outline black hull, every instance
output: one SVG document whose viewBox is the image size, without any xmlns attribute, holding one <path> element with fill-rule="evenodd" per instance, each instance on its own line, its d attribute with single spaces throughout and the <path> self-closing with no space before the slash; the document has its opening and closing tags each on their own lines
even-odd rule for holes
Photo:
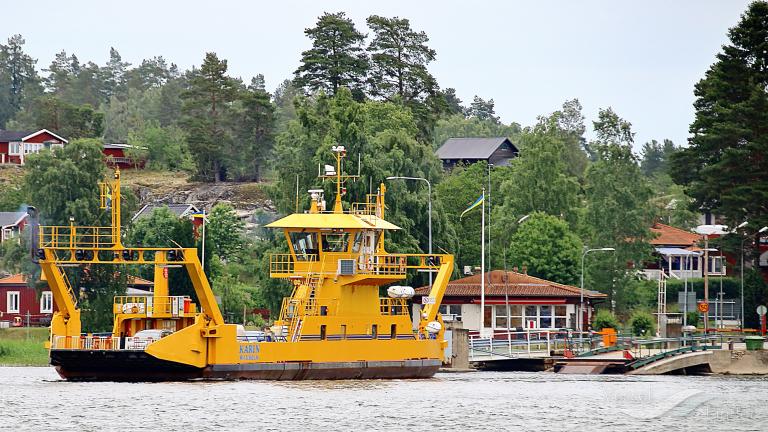
<svg viewBox="0 0 768 432">
<path fill-rule="evenodd" d="M 440 367 L 440 360 L 427 360 L 332 362 L 299 362 L 216 365 L 200 368 L 158 359 L 142 351 L 56 350 L 51 350 L 51 363 L 62 378 L 72 381 L 129 381 L 133 382 L 156 381 L 178 381 L 198 379 L 225 380 L 251 379 L 260 380 L 329 380 L 352 379 L 404 379 L 431 378 Z"/>
</svg>

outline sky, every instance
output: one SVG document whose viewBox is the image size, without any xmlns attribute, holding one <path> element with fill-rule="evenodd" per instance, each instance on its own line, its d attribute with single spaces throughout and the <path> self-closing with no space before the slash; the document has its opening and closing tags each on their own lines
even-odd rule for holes
<svg viewBox="0 0 768 432">
<path fill-rule="evenodd" d="M 727 39 L 727 30 L 737 24 L 749 1 L 744 0 L 546 1 L 420 1 L 412 0 L 348 1 L 284 0 L 271 2 L 135 0 L 125 2 L 38 0 L 3 2 L 0 14 L 5 16 L 0 36 L 3 40 L 19 32 L 26 40 L 26 51 L 38 60 L 38 69 L 48 66 L 57 52 L 75 53 L 80 60 L 106 64 L 110 47 L 115 47 L 125 60 L 135 65 L 145 58 L 160 55 L 184 69 L 201 63 L 205 53 L 212 51 L 228 61 L 230 74 L 248 80 L 257 73 L 265 74 L 268 89 L 273 89 L 298 67 L 301 53 L 312 45 L 302 31 L 313 26 L 321 13 L 343 11 L 366 33 L 365 18 L 373 14 L 409 18 L 414 29 L 426 32 L 438 58 L 428 66 L 442 88 L 453 87 L 466 105 L 475 95 L 495 101 L 497 113 L 505 123 L 516 122 L 524 126 L 535 124 L 536 118 L 558 109 L 566 99 L 578 98 L 583 106 L 589 132 L 600 108 L 610 107 L 633 125 L 637 150 L 648 140 L 669 138 L 679 145 L 685 143 L 693 116 L 694 86 L 704 75 Z"/>
</svg>

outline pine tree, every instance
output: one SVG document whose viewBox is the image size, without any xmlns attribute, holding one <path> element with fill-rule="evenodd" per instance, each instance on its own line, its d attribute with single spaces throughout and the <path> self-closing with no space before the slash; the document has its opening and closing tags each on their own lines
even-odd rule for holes
<svg viewBox="0 0 768 432">
<path fill-rule="evenodd" d="M 499 123 L 499 117 L 495 115 L 495 110 L 494 108 L 495 104 L 493 99 L 485 100 L 476 95 L 475 95 L 471 104 L 466 113 L 467 117 L 478 118 L 476 119 L 490 121 L 495 123 Z"/>
<path fill-rule="evenodd" d="M 183 122 L 188 132 L 188 144 L 197 164 L 197 173 L 200 178 L 218 182 L 226 178 L 227 158 L 234 153 L 232 136 L 227 124 L 231 120 L 228 116 L 232 103 L 236 98 L 238 87 L 237 82 L 226 75 L 228 61 L 219 59 L 215 53 L 207 53 L 200 69 L 194 69 L 189 80 L 189 87 L 182 95 L 183 101 L 182 112 L 184 116 Z"/>
<path fill-rule="evenodd" d="M 35 68 L 36 60 L 31 57 L 23 51 L 24 40 L 22 36 L 17 34 L 10 37 L 5 45 L 0 44 L 0 83 L 6 83 L 0 87 L 0 92 L 5 93 L 0 97 L 0 101 L 9 104 L 9 109 L 0 109 L 0 127 L 22 107 L 23 99 L 37 96 L 41 91 L 41 83 Z"/>
<path fill-rule="evenodd" d="M 342 11 L 334 14 L 326 13 L 319 18 L 315 27 L 306 29 L 305 34 L 313 41 L 312 48 L 302 53 L 301 65 L 295 72 L 295 86 L 314 91 L 322 90 L 333 95 L 337 93 L 341 87 L 347 87 L 352 91 L 356 99 L 361 100 L 364 96 L 364 87 L 368 66 L 368 59 L 362 46 L 365 35 L 356 29 L 351 19 L 347 18 Z"/>
<path fill-rule="evenodd" d="M 370 85 L 372 94 L 390 100 L 395 98 L 404 103 L 416 100 L 423 100 L 426 96 L 435 92 L 437 85 L 435 79 L 426 69 L 427 64 L 435 60 L 436 52 L 425 44 L 430 40 L 425 32 L 416 32 L 411 28 L 409 20 L 396 17 L 390 18 L 373 15 L 367 19 L 367 23 L 373 32 L 373 39 L 366 50 L 370 53 L 371 67 Z"/>
<path fill-rule="evenodd" d="M 695 87 L 695 119 L 690 128 L 691 135 L 690 145 L 673 156 L 671 173 L 675 182 L 685 185 L 687 193 L 694 198 L 692 209 L 702 208 L 724 216 L 732 226 L 746 220 L 750 221 L 747 229 L 757 230 L 768 223 L 768 159 L 768 97 L 768 11 L 768 3 L 760 1 L 751 4 L 737 25 L 728 31 L 730 44 L 724 45 L 715 62 Z"/>
</svg>

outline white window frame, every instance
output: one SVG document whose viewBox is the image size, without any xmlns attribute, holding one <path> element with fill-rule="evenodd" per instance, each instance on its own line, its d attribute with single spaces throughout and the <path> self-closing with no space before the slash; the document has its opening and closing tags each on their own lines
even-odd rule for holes
<svg viewBox="0 0 768 432">
<path fill-rule="evenodd" d="M 40 313 L 53 313 L 53 296 L 51 291 L 42 291 L 40 299 Z"/>
<path fill-rule="evenodd" d="M 6 308 L 8 313 L 19 313 L 20 307 L 20 291 L 7 291 L 7 306 Z M 16 298 L 15 305 L 15 309 L 11 308 L 12 304 L 11 300 L 14 296 Z"/>
<path fill-rule="evenodd" d="M 20 156 L 21 154 L 22 147 L 21 146 L 22 142 L 9 142 L 9 155 L 13 155 Z"/>
</svg>

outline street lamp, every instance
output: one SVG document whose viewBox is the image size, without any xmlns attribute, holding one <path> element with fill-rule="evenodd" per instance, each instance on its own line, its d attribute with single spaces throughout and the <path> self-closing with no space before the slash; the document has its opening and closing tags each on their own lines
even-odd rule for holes
<svg viewBox="0 0 768 432">
<path fill-rule="evenodd" d="M 579 328 L 579 333 L 583 332 L 583 321 L 584 299 L 584 270 L 585 258 L 587 254 L 591 252 L 602 251 L 615 251 L 615 248 L 609 247 L 605 247 L 601 248 L 585 249 L 582 255 L 581 265 L 580 298 L 579 314 L 578 318 Z"/>
<path fill-rule="evenodd" d="M 430 256 L 430 260 L 428 260 L 428 264 L 430 262 L 433 251 L 432 242 L 432 216 L 431 187 L 431 183 L 426 178 L 420 177 L 398 176 L 390 176 L 385 178 L 388 180 L 406 180 L 423 181 L 427 183 L 428 189 L 428 244 L 429 242 L 428 249 L 429 248 L 428 252 Z M 429 284 L 431 289 L 433 280 L 432 269 L 429 269 Z"/>
</svg>

